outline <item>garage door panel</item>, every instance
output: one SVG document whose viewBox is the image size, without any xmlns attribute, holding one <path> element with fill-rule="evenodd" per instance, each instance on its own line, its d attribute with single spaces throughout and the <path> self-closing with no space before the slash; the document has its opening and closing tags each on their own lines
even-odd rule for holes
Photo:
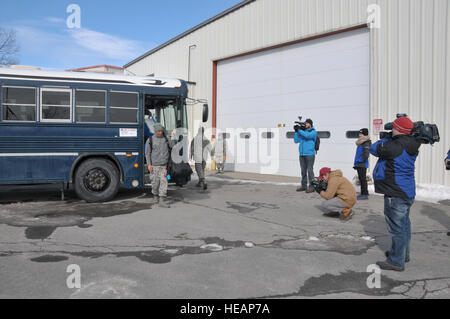
<svg viewBox="0 0 450 319">
<path fill-rule="evenodd" d="M 347 70 L 348 69 L 340 70 L 331 70 L 327 72 L 317 73 L 309 75 L 301 75 L 290 78 L 285 78 L 281 80 L 282 93 L 288 94 L 293 93 L 316 91 L 320 91 L 339 88 L 352 88 L 356 86 L 360 86 L 364 84 L 369 85 L 369 80 L 362 74 L 365 74 L 367 70 L 367 66 L 360 66 Z"/>
</svg>

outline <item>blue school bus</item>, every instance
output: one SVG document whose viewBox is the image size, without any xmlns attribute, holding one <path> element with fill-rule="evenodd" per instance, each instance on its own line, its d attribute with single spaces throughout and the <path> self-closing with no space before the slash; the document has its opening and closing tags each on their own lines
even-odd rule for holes
<svg viewBox="0 0 450 319">
<path fill-rule="evenodd" d="M 105 74 L 0 68 L 0 184 L 26 184 L 61 183 L 62 187 L 72 184 L 77 195 L 88 202 L 100 202 L 112 200 L 121 186 L 127 188 L 137 188 L 144 187 L 144 176 L 146 172 L 144 161 L 144 122 L 145 114 L 152 114 L 158 122 L 163 124 L 168 132 L 176 128 L 187 128 L 186 104 L 187 86 L 184 80 Z"/>
</svg>

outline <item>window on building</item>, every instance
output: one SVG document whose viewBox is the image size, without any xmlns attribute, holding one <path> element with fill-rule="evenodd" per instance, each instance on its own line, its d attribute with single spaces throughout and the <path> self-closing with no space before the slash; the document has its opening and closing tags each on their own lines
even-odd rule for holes
<svg viewBox="0 0 450 319">
<path fill-rule="evenodd" d="M 72 90 L 68 89 L 53 89 L 41 88 L 41 120 L 47 122 L 70 122 L 72 119 L 72 110 L 71 106 L 72 94 Z"/>
<path fill-rule="evenodd" d="M 359 131 L 347 131 L 346 133 L 346 137 L 349 139 L 358 139 L 359 137 Z"/>
<path fill-rule="evenodd" d="M 318 131 L 317 133 L 319 138 L 322 139 L 329 139 L 331 137 L 331 133 L 328 131 Z"/>
<path fill-rule="evenodd" d="M 110 92 L 110 123 L 138 123 L 138 93 L 132 92 Z"/>
<path fill-rule="evenodd" d="M 248 133 L 241 133 L 240 136 L 241 139 L 249 139 L 251 138 L 251 134 L 247 132 Z"/>
<path fill-rule="evenodd" d="M 2 87 L 2 119 L 5 121 L 36 121 L 36 88 L 14 87 Z"/>
<path fill-rule="evenodd" d="M 317 135 L 320 139 L 327 139 L 331 138 L 331 133 L 328 131 L 319 131 L 318 130 Z M 293 139 L 295 134 L 295 132 L 287 132 L 286 134 L 286 138 L 289 139 Z"/>
<path fill-rule="evenodd" d="M 106 120 L 106 91 L 77 90 L 75 94 L 76 114 L 76 122 L 99 123 L 104 123 Z"/>
<path fill-rule="evenodd" d="M 272 132 L 263 132 L 262 134 L 262 138 L 265 139 L 273 139 L 274 137 L 274 133 Z"/>
</svg>

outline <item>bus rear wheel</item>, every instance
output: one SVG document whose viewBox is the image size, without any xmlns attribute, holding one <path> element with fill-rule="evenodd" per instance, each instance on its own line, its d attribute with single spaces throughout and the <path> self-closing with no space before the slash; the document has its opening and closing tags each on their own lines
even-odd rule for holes
<svg viewBox="0 0 450 319">
<path fill-rule="evenodd" d="M 118 169 L 111 161 L 100 158 L 93 159 L 89 159 L 81 163 L 75 172 L 74 185 L 76 194 L 82 199 L 88 202 L 105 202 L 114 198 L 118 191 L 120 186 L 120 178 Z"/>
</svg>

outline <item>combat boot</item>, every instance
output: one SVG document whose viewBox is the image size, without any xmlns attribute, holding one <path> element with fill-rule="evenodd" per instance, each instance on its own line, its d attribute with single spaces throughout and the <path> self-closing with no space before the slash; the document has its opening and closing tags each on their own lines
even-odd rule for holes
<svg viewBox="0 0 450 319">
<path fill-rule="evenodd" d="M 159 197 L 157 195 L 153 195 L 153 196 L 150 200 L 150 204 L 158 204 L 159 202 Z"/>
<path fill-rule="evenodd" d="M 166 197 L 161 197 L 160 201 L 159 202 L 159 206 L 163 208 L 170 208 L 170 206 L 169 202 Z"/>
</svg>

